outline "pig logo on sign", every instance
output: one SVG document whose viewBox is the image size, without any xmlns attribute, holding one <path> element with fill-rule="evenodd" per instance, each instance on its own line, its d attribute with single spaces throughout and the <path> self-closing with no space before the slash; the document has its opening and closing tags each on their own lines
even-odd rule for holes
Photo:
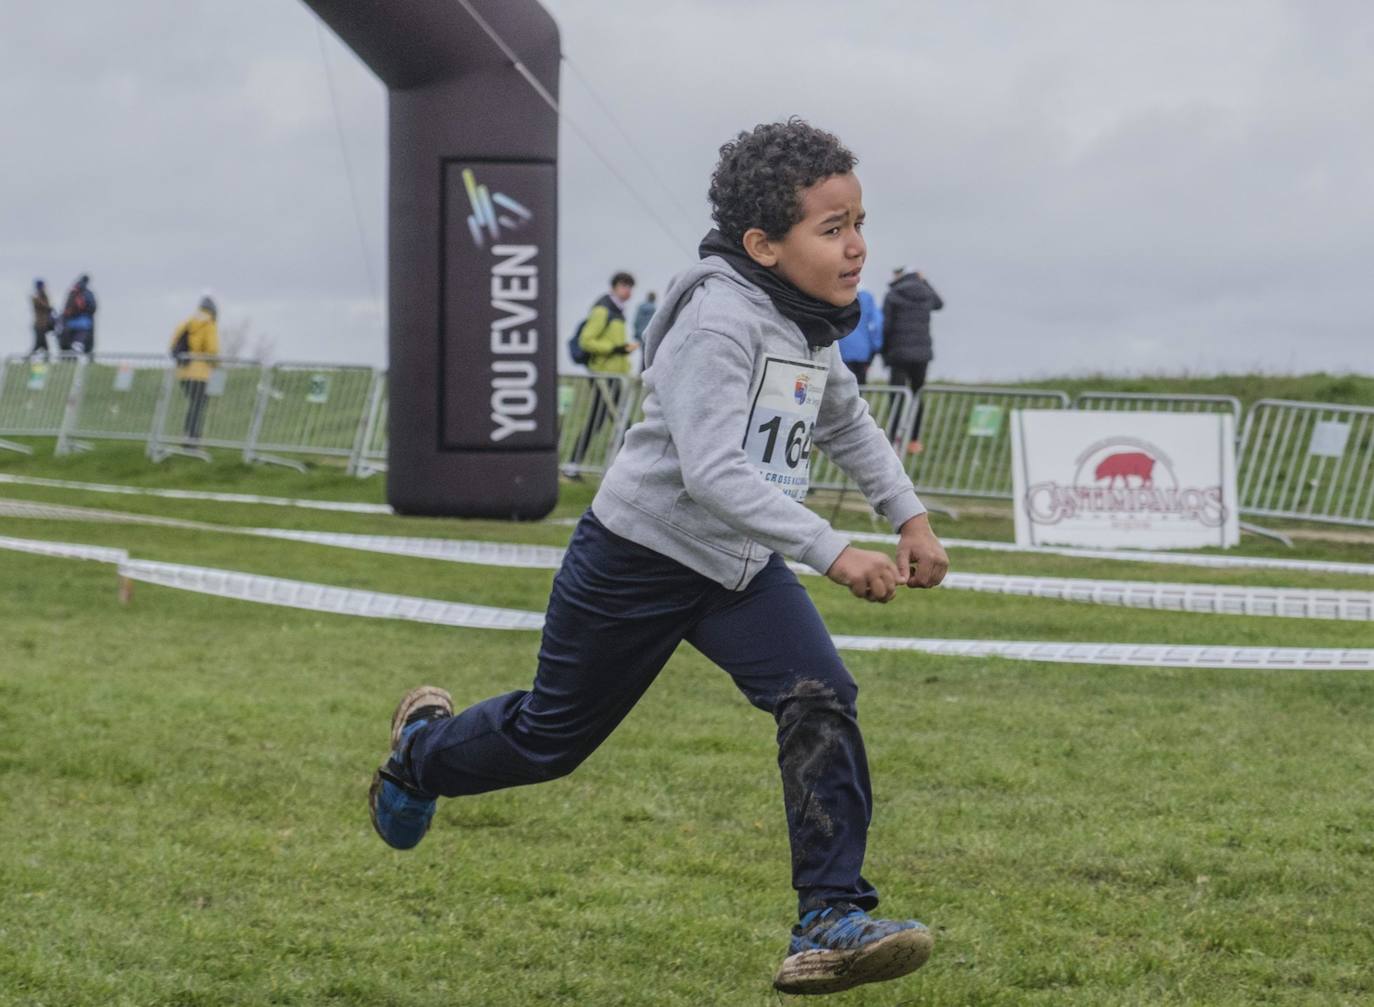
<svg viewBox="0 0 1374 1007">
<path fill-rule="evenodd" d="M 1134 476 L 1140 480 L 1137 485 L 1143 487 L 1152 487 L 1155 458 L 1143 452 L 1116 452 L 1107 456 L 1094 469 L 1094 479 L 1099 482 L 1106 480 L 1109 487 L 1119 484 L 1123 487 L 1130 486 L 1129 477 Z"/>
<path fill-rule="evenodd" d="M 1066 519 L 1149 522 L 1172 520 L 1195 521 L 1212 528 L 1226 520 L 1221 486 L 1212 484 L 1198 485 L 1181 483 L 1171 458 L 1158 445 L 1134 437 L 1116 436 L 1097 441 L 1078 454 L 1070 481 L 1049 480 L 1031 485 L 1026 491 L 1024 505 L 1029 518 L 1037 524 L 1055 524 Z"/>
</svg>

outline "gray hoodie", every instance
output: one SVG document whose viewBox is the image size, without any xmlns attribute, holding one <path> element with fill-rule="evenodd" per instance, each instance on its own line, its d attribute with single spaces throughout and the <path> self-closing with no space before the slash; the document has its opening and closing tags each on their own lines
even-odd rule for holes
<svg viewBox="0 0 1374 1007">
<path fill-rule="evenodd" d="M 666 556 L 731 589 L 742 590 L 776 551 L 825 573 L 849 541 L 803 505 L 812 447 L 818 447 L 855 480 L 871 504 L 897 528 L 924 510 L 889 441 L 870 416 L 852 373 L 842 363 L 837 345 L 811 350 L 798 327 L 778 312 L 767 295 L 718 258 L 710 256 L 674 279 L 644 336 L 644 419 L 631 427 L 591 506 L 597 518 L 612 532 Z"/>
</svg>

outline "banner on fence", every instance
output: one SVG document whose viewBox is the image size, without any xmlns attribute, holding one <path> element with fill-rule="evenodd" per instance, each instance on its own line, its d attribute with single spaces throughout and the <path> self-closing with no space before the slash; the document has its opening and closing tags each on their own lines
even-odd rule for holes
<svg viewBox="0 0 1374 1007">
<path fill-rule="evenodd" d="M 1064 545 L 1115 548 L 1176 548 L 1235 545 L 1239 542 L 1233 417 L 1227 414 L 1126 413 L 1113 411 L 1014 411 L 1011 416 L 1016 542 L 1027 545 Z"/>
</svg>

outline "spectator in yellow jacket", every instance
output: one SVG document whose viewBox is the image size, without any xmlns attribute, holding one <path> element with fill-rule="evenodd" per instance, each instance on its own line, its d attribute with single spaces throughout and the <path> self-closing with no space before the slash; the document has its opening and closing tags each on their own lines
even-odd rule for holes
<svg viewBox="0 0 1374 1007">
<path fill-rule="evenodd" d="M 627 340 L 624 310 L 632 293 L 635 280 L 628 272 L 618 272 L 611 278 L 611 291 L 596 301 L 583 324 L 579 334 L 579 345 L 589 356 L 588 369 L 595 373 L 629 374 L 630 370 L 630 355 L 639 345 Z"/>
<path fill-rule="evenodd" d="M 202 430 L 208 383 L 213 371 L 214 361 L 207 358 L 218 356 L 217 306 L 209 295 L 202 297 L 196 312 L 177 329 L 173 339 L 171 352 L 177 362 L 176 377 L 187 401 L 184 431 L 188 441 L 198 441 Z"/>
<path fill-rule="evenodd" d="M 627 340 L 624 310 L 632 293 L 635 281 L 631 274 L 622 271 L 615 273 L 610 282 L 610 291 L 595 302 L 579 332 L 578 341 L 580 348 L 589 355 L 588 370 L 594 375 L 627 375 L 631 372 L 630 355 L 640 344 Z M 584 426 L 574 447 L 568 476 L 578 478 L 577 467 L 581 465 L 591 444 L 612 410 L 620 406 L 621 381 L 595 381 L 593 401 Z"/>
</svg>

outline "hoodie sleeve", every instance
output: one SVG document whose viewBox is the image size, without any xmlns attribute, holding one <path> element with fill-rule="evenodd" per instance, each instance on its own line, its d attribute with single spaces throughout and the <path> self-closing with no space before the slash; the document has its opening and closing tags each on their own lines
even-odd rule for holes
<svg viewBox="0 0 1374 1007">
<path fill-rule="evenodd" d="M 660 355 L 653 378 L 654 391 L 678 455 L 684 487 L 692 499 L 730 527 L 765 546 L 825 573 L 848 544 L 825 520 L 763 479 L 747 458 L 743 445 L 748 419 L 754 360 L 751 348 L 734 338 L 708 329 L 670 331 L 664 343 L 682 341 L 672 352 Z"/>
<path fill-rule="evenodd" d="M 886 517 L 896 531 L 909 519 L 926 511 L 889 440 L 870 415 L 868 405 L 859 394 L 856 379 L 832 350 L 831 366 L 814 436 L 814 443 L 858 484 L 865 497 L 877 512 Z"/>
</svg>

